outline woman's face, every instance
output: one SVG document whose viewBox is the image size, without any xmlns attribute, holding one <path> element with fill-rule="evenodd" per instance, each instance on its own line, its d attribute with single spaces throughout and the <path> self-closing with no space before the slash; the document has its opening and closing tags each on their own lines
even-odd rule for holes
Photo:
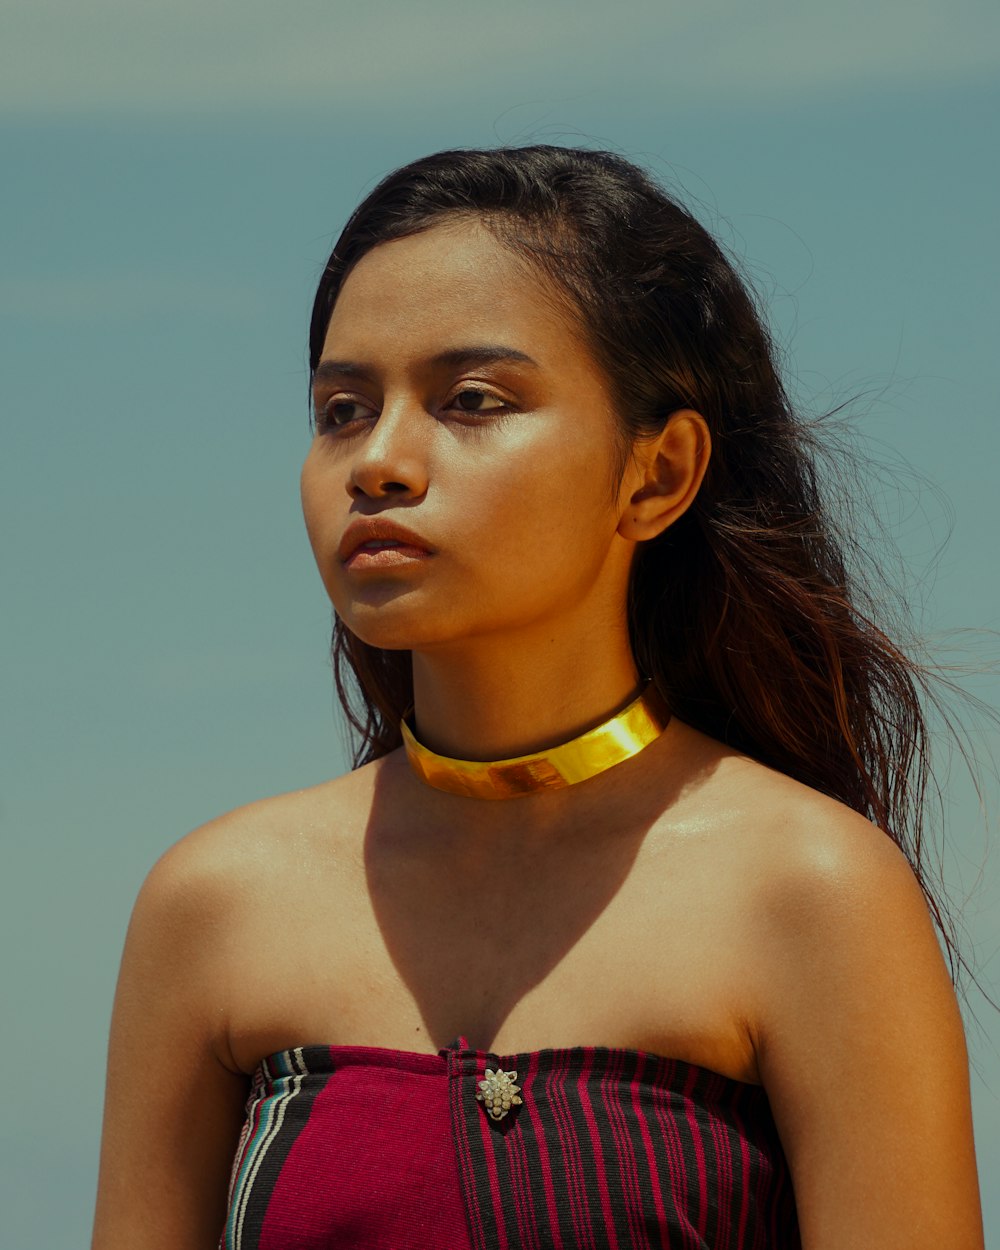
<svg viewBox="0 0 1000 1250">
<path fill-rule="evenodd" d="M 499 633 L 556 629 L 565 613 L 607 613 L 611 597 L 621 610 L 634 545 L 617 534 L 621 510 L 609 489 L 616 460 L 615 419 L 607 383 L 567 313 L 561 312 L 549 286 L 474 220 L 441 224 L 417 235 L 377 246 L 362 258 L 344 282 L 329 324 L 315 385 L 316 433 L 302 471 L 302 495 L 307 530 L 326 589 L 341 620 L 364 641 L 382 648 L 430 649 Z M 372 518 L 404 526 L 428 552 L 363 549 L 345 562 L 342 547 L 349 526 Z"/>
</svg>

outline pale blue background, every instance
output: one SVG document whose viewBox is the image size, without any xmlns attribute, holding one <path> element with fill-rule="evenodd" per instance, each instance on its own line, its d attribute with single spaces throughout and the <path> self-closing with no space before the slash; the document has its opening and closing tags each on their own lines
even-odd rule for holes
<svg viewBox="0 0 1000 1250">
<path fill-rule="evenodd" d="M 925 630 L 1000 626 L 997 568 L 997 429 L 998 9 L 973 0 L 806 3 L 471 3 L 360 4 L 110 0 L 6 2 L 0 12 L 0 351 L 2 355 L 3 711 L 2 775 L 3 1100 L 0 1154 L 4 1245 L 61 1250 L 87 1243 L 94 1194 L 107 1025 L 120 950 L 134 893 L 155 857 L 195 824 L 256 797 L 311 784 L 346 768 L 327 655 L 329 613 L 298 515 L 297 470 L 307 445 L 305 331 L 314 282 L 344 216 L 379 176 L 403 161 L 445 146 L 551 141 L 615 147 L 668 179 L 748 265 L 770 306 L 797 394 L 817 409 L 863 390 L 858 426 L 933 484 L 878 496 L 908 559 L 912 601 Z M 986 824 L 959 769 L 948 788 L 946 868 L 956 904 L 966 896 L 967 949 L 992 995 L 1000 995 L 996 783 L 988 779 Z M 973 991 L 973 1094 L 989 1241 L 1000 1245 L 1000 1016 Z M 995 701 L 998 686 L 980 675 L 968 687 Z M 980 663 L 998 651 L 990 642 L 973 644 Z"/>
</svg>

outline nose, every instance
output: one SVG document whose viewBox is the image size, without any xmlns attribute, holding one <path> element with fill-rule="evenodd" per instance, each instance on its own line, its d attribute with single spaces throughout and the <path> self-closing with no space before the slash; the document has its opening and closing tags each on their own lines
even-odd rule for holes
<svg viewBox="0 0 1000 1250">
<path fill-rule="evenodd" d="M 386 405 L 369 432 L 357 441 L 358 449 L 352 464 L 348 484 L 348 492 L 354 499 L 362 495 L 373 498 L 392 495 L 415 498 L 425 494 L 428 485 L 427 448 L 429 434 L 428 415 L 411 403 L 401 402 L 390 408 Z"/>
</svg>

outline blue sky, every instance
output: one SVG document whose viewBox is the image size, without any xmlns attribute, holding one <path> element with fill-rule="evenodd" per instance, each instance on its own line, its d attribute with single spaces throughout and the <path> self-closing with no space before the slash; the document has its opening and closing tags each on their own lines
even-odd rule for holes
<svg viewBox="0 0 1000 1250">
<path fill-rule="evenodd" d="M 857 429 L 893 471 L 869 482 L 906 559 L 906 588 L 925 633 L 1000 628 L 996 551 L 998 431 L 995 375 L 1000 11 L 984 3 L 663 3 L 288 4 L 41 0 L 5 15 L 0 52 L 0 158 L 4 172 L 0 320 L 4 445 L 0 474 L 4 588 L 0 820 L 7 1053 L 15 1057 L 0 1134 L 4 1221 L 13 1246 L 66 1247 L 85 1241 L 93 1202 L 108 1017 L 127 916 L 142 878 L 158 854 L 193 826 L 253 798 L 311 784 L 347 767 L 327 655 L 330 610 L 313 567 L 299 511 L 297 473 L 307 445 L 305 336 L 313 287 L 334 237 L 354 203 L 391 167 L 439 147 L 549 141 L 615 148 L 663 177 L 740 258 L 768 305 L 794 393 L 811 412 L 856 395 Z M 988 828 L 958 768 L 947 786 L 945 867 L 984 986 L 1000 995 L 1000 880 L 996 782 L 987 780 Z M 1000 1016 L 972 991 L 981 1026 L 968 1019 L 981 1175 L 1000 1174 Z M 995 642 L 967 637 L 965 659 L 981 665 L 998 654 Z M 987 1232 L 1000 1243 L 1000 1199 L 985 1192 Z M 995 704 L 999 685 L 981 673 L 967 687 Z"/>
</svg>

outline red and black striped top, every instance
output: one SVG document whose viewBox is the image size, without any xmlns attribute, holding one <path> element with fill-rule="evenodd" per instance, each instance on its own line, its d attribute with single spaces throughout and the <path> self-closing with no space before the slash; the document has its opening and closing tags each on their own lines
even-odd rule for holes
<svg viewBox="0 0 1000 1250">
<path fill-rule="evenodd" d="M 261 1062 L 252 1080 L 247 1117 L 235 1158 L 220 1250 L 352 1250 L 525 1250 L 669 1247 L 673 1250 L 801 1250 L 791 1179 L 764 1089 L 693 1064 L 627 1048 L 579 1047 L 500 1056 L 471 1048 L 462 1036 L 436 1055 L 361 1046 L 308 1046 L 277 1052 Z M 487 1069 L 515 1072 L 522 1102 L 494 1121 L 476 1096 Z"/>
</svg>

